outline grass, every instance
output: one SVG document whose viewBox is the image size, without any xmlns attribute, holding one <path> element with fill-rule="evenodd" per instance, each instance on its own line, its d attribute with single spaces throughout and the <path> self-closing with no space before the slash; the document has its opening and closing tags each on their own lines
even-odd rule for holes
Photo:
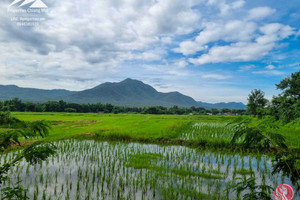
<svg viewBox="0 0 300 200">
<path fill-rule="evenodd" d="M 232 149 L 232 145 L 230 141 L 233 134 L 232 126 L 226 124 L 236 118 L 233 116 L 216 116 L 194 115 L 154 115 L 132 114 L 98 114 L 90 113 L 86 114 L 78 113 L 42 113 L 16 112 L 12 115 L 24 121 L 46 120 L 50 121 L 53 125 L 49 136 L 43 140 L 52 141 L 68 138 L 79 137 L 92 137 L 101 140 L 139 142 L 149 143 L 172 144 L 207 147 Z M 300 127 L 295 124 L 290 124 L 286 125 L 281 125 L 279 129 L 272 130 L 285 136 L 288 145 L 293 148 L 300 148 Z M 259 121 L 254 119 L 253 125 Z M 3 131 L 0 127 L 0 132 Z"/>
<path fill-rule="evenodd" d="M 130 159 L 128 165 L 127 163 L 127 167 L 132 167 L 136 169 L 146 169 L 158 172 L 158 173 L 163 174 L 170 173 L 181 176 L 193 176 L 210 179 L 223 179 L 224 177 L 210 173 L 195 172 L 190 170 L 173 168 L 168 168 L 160 166 L 159 167 L 159 162 L 164 159 L 162 154 L 144 153 L 146 154 L 141 154 L 133 155 Z"/>
<path fill-rule="evenodd" d="M 47 139 L 59 139 L 80 134 L 91 133 L 97 133 L 104 136 L 104 137 L 108 135 L 117 136 L 123 135 L 138 139 L 144 138 L 145 139 L 157 139 L 161 138 L 176 139 L 180 139 L 181 135 L 180 134 L 194 123 L 201 122 L 219 121 L 222 122 L 230 121 L 233 117 L 217 116 L 196 116 L 184 115 L 180 116 L 176 115 L 153 115 L 131 114 L 91 114 L 47 113 L 11 113 L 16 117 L 22 120 L 28 121 L 43 120 L 49 121 L 53 123 L 53 127 Z"/>
</svg>

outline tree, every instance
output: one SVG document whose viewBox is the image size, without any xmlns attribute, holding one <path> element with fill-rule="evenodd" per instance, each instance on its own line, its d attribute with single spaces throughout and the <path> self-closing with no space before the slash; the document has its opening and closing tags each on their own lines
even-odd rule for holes
<svg viewBox="0 0 300 200">
<path fill-rule="evenodd" d="M 149 114 L 160 114 L 161 112 L 160 108 L 157 106 L 151 106 L 147 108 L 146 108 L 144 112 L 144 113 Z"/>
<path fill-rule="evenodd" d="M 26 102 L 25 105 L 25 111 L 30 112 L 36 112 L 36 105 L 34 103 L 30 102 Z"/>
<path fill-rule="evenodd" d="M 21 145 L 18 137 L 24 137 L 25 139 L 39 136 L 44 137 L 49 134 L 50 125 L 45 121 L 25 122 L 17 119 L 11 116 L 9 112 L 3 113 L 0 112 L 0 126 L 8 126 L 12 129 L 7 131 L 0 134 L 0 151 L 3 151 L 10 147 L 12 144 Z M 31 164 L 34 164 L 47 159 L 51 155 L 55 153 L 56 147 L 50 143 L 44 144 L 41 142 L 35 142 L 22 150 L 20 153 L 18 153 L 12 161 L 8 163 L 4 163 L 0 168 L 0 185 L 6 180 L 8 179 L 7 174 L 10 168 L 12 167 L 23 159 L 24 159 Z M 26 189 L 23 189 L 19 184 L 15 187 L 8 187 L 1 189 L 4 195 L 3 199 L 28 199 L 26 196 Z"/>
<path fill-rule="evenodd" d="M 14 99 L 5 101 L 3 104 L 3 105 L 5 108 L 5 110 L 12 111 L 24 111 L 25 109 L 25 104 L 21 102 L 23 101 L 19 100 L 21 99 L 15 98 Z"/>
<path fill-rule="evenodd" d="M 213 115 L 216 115 L 220 113 L 218 109 L 214 108 L 212 108 L 211 111 Z"/>
<path fill-rule="evenodd" d="M 112 104 L 105 104 L 104 107 L 104 112 L 107 113 L 111 113 L 113 111 L 114 107 Z"/>
<path fill-rule="evenodd" d="M 64 112 L 72 113 L 76 113 L 78 111 L 76 109 L 72 108 L 66 108 L 65 107 Z"/>
<path fill-rule="evenodd" d="M 291 98 L 296 100 L 300 100 L 300 71 L 297 72 L 293 73 L 292 72 L 291 76 L 284 79 L 278 84 L 276 84 L 276 88 L 282 90 L 283 90 L 282 95 L 285 97 Z"/>
<path fill-rule="evenodd" d="M 231 111 L 229 110 L 231 109 L 226 108 L 222 108 L 221 111 L 223 114 Z"/>
<path fill-rule="evenodd" d="M 292 73 L 291 76 L 284 79 L 278 84 L 277 83 L 276 88 L 282 90 L 282 92 L 279 96 L 273 97 L 271 105 L 270 105 L 268 110 L 270 115 L 272 115 L 276 117 L 276 119 L 279 119 L 287 123 L 295 119 L 300 117 L 300 110 L 299 112 L 300 106 L 300 71 L 298 72 Z"/>
<path fill-rule="evenodd" d="M 264 92 L 260 90 L 255 89 L 253 90 L 252 90 L 248 97 L 247 111 L 252 115 L 261 117 L 263 115 L 263 111 L 268 102 L 268 101 L 265 97 L 264 99 L 265 94 Z"/>
<path fill-rule="evenodd" d="M 45 107 L 45 111 L 48 112 L 61 112 L 62 110 L 61 111 L 61 106 L 59 102 L 53 101 L 49 101 L 45 103 L 44 102 Z"/>
</svg>

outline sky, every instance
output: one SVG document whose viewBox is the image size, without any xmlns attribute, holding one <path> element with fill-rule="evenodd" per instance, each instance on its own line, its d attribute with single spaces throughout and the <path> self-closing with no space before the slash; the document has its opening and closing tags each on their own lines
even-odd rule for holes
<svg viewBox="0 0 300 200">
<path fill-rule="evenodd" d="M 16 24 L 12 17 L 20 17 L 20 13 L 9 12 L 9 8 L 17 8 L 19 4 L 8 6 L 15 0 L 1 0 L 0 5 L 0 84 L 5 85 L 13 84 L 22 87 L 29 87 L 45 89 L 65 89 L 77 91 L 90 88 L 105 82 L 118 82 L 128 78 L 140 80 L 154 87 L 161 92 L 178 91 L 199 101 L 215 103 L 220 102 L 247 102 L 247 96 L 252 89 L 262 89 L 268 98 L 281 93 L 276 89 L 275 84 L 292 73 L 299 70 L 300 54 L 300 0 L 257 0 L 253 1 L 237 0 L 101 0 L 42 0 L 48 8 L 48 12 L 34 15 L 44 19 L 36 26 L 20 26 Z M 18 0 L 22 2 L 35 0 Z"/>
</svg>

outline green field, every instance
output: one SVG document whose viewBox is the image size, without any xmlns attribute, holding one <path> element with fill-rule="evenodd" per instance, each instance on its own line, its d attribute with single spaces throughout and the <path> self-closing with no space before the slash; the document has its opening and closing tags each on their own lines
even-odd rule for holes
<svg viewBox="0 0 300 200">
<path fill-rule="evenodd" d="M 79 135 L 88 136 L 92 136 L 96 135 L 98 139 L 108 140 L 125 141 L 123 140 L 156 143 L 189 144 L 195 146 L 230 147 L 231 147 L 230 141 L 233 134 L 232 126 L 227 124 L 238 116 L 217 116 L 195 115 L 165 115 L 121 114 L 96 114 L 64 113 L 37 113 L 17 112 L 12 114 L 19 119 L 27 121 L 46 120 L 52 122 L 52 129 L 49 136 L 44 140 L 54 140 L 68 138 Z M 288 146 L 295 148 L 300 148 L 300 126 L 288 124 L 272 131 L 285 135 Z M 254 120 L 253 125 L 257 122 Z"/>
<path fill-rule="evenodd" d="M 233 146 L 230 142 L 234 132 L 234 124 L 229 123 L 238 118 L 234 116 L 171 115 L 114 114 L 44 113 L 24 113 L 14 112 L 13 116 L 26 121 L 48 120 L 52 126 L 49 136 L 45 138 L 34 138 L 33 140 L 51 141 L 57 148 L 57 154 L 52 156 L 46 161 L 31 165 L 24 160 L 10 169 L 10 179 L 4 183 L 3 187 L 11 187 L 18 184 L 27 189 L 27 198 L 35 200 L 60 200 L 82 200 L 96 199 L 121 200 L 171 200 L 176 199 L 241 200 L 246 191 L 240 192 L 226 188 L 237 183 L 237 178 L 255 178 L 256 184 L 267 185 L 273 188 L 282 182 L 292 184 L 289 178 L 280 173 L 272 175 L 272 154 L 264 155 L 260 152 L 251 151 L 247 153 L 240 151 L 239 146 Z M 279 132 L 285 136 L 288 145 L 295 148 L 299 148 L 299 126 L 295 124 L 288 124 L 272 130 Z M 11 161 L 20 150 L 0 153 L 0 165 Z M 252 126 L 261 121 L 253 118 Z M 0 129 L 0 131 L 5 131 L 8 127 Z"/>
</svg>

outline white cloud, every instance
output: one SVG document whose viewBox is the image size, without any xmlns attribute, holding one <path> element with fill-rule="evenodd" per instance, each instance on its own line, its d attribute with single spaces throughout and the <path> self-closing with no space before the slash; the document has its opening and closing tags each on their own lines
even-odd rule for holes
<svg viewBox="0 0 300 200">
<path fill-rule="evenodd" d="M 240 0 L 233 2 L 231 5 L 233 9 L 235 9 L 242 8 L 246 2 L 243 0 Z"/>
<path fill-rule="evenodd" d="M 230 12 L 234 11 L 234 10 L 242 8 L 244 6 L 245 2 L 244 0 L 240 0 L 234 1 L 230 3 L 227 3 L 226 0 L 210 0 L 206 3 L 209 5 L 217 6 L 218 7 L 220 11 L 220 15 L 223 16 L 230 14 Z"/>
<path fill-rule="evenodd" d="M 273 9 L 269 7 L 257 7 L 255 8 L 254 8 L 250 10 L 249 10 L 247 19 L 250 20 L 255 20 L 262 19 L 275 13 L 276 11 L 276 9 Z"/>
<path fill-rule="evenodd" d="M 155 50 L 150 50 L 139 53 L 134 53 L 124 54 L 124 60 L 136 60 L 153 61 L 160 60 L 168 53 L 165 50 L 161 49 L 153 49 Z"/>
<path fill-rule="evenodd" d="M 163 43 L 170 44 L 172 43 L 172 38 L 170 37 L 162 37 L 161 40 Z"/>
<path fill-rule="evenodd" d="M 167 34 L 173 33 L 180 34 L 184 34 L 189 33 L 195 29 L 202 15 L 191 8 L 197 4 L 193 1 L 169 0 L 159 0 L 147 8 L 137 20 L 133 25 L 134 28 L 139 34 L 144 35 Z"/>
<path fill-rule="evenodd" d="M 280 75 L 284 75 L 285 73 L 286 72 L 276 70 L 272 70 L 268 69 L 269 70 L 254 71 L 251 73 L 256 74 L 260 74 L 269 75 L 273 75 L 277 76 Z"/>
<path fill-rule="evenodd" d="M 192 55 L 200 51 L 202 51 L 208 48 L 207 44 L 221 40 L 228 42 L 239 41 L 250 41 L 255 35 L 255 31 L 257 28 L 256 24 L 252 22 L 245 22 L 243 21 L 235 20 L 233 21 L 229 21 L 226 23 L 217 22 L 213 22 L 205 23 L 204 26 L 205 27 L 203 31 L 201 31 L 194 41 L 184 41 L 180 43 L 178 48 L 174 48 L 173 50 L 178 53 L 182 53 L 184 55 Z"/>
<path fill-rule="evenodd" d="M 208 48 L 208 46 L 204 45 L 206 46 L 201 46 L 201 45 L 196 43 L 192 41 L 185 41 L 180 43 L 179 48 L 174 48 L 173 51 L 177 53 L 182 53 L 184 55 L 188 55 L 195 54 L 197 52 L 202 51 Z"/>
<path fill-rule="evenodd" d="M 202 75 L 201 77 L 207 79 L 213 79 L 220 80 L 224 80 L 232 78 L 231 76 L 219 74 L 204 74 L 206 75 Z"/>
<path fill-rule="evenodd" d="M 239 71 L 248 71 L 256 67 L 254 66 L 256 65 L 244 65 L 246 66 L 241 66 L 239 67 Z"/>
<path fill-rule="evenodd" d="M 0 63 L 2 75 L 1 83 L 14 82 L 29 86 L 37 83 L 37 87 L 45 88 L 61 86 L 61 88 L 78 89 L 75 83 L 79 83 L 80 87 L 85 87 L 100 80 L 104 80 L 112 74 L 120 73 L 123 62 L 137 60 L 141 62 L 162 61 L 168 52 L 161 47 L 162 43 L 172 45 L 174 36 L 192 32 L 200 25 L 201 13 L 193 8 L 198 2 L 191 0 L 183 2 L 179 0 L 161 0 L 157 1 L 139 0 L 121 1 L 117 0 L 103 1 L 92 0 L 88 2 L 81 0 L 73 1 L 54 1 L 50 6 L 49 18 L 37 29 L 25 29 L 19 28 L 10 23 L 10 19 L 6 16 L 6 12 L 0 13 Z M 25 68 L 24 60 L 36 60 L 40 63 L 38 68 L 34 62 L 27 63 Z M 8 7 L 7 2 L 0 2 L 1 11 Z M 187 63 L 181 60 L 175 67 L 184 67 Z M 18 68 L 18 72 L 13 70 Z"/>
<path fill-rule="evenodd" d="M 284 71 L 274 70 L 277 68 L 273 65 L 267 65 L 265 68 L 265 70 L 260 70 L 254 71 L 251 73 L 256 74 L 261 74 L 269 76 L 277 76 L 284 75 L 285 73 Z"/>
<path fill-rule="evenodd" d="M 273 65 L 269 65 L 265 67 L 266 69 L 271 70 L 275 69 L 276 67 Z"/>
<path fill-rule="evenodd" d="M 210 48 L 207 54 L 203 54 L 197 58 L 192 58 L 188 60 L 195 65 L 199 65 L 209 63 L 229 62 L 250 61 L 256 60 L 260 59 L 265 56 L 276 46 L 277 42 L 290 36 L 296 33 L 293 28 L 289 26 L 276 23 L 272 23 L 270 24 L 266 24 L 259 28 L 260 31 L 263 35 L 256 36 L 255 42 L 241 42 L 231 43 L 230 45 L 220 46 L 214 46 Z"/>
<path fill-rule="evenodd" d="M 265 26 L 260 27 L 260 32 L 267 36 L 275 36 L 279 39 L 284 39 L 294 34 L 296 34 L 294 28 L 290 27 L 289 25 L 285 25 L 278 23 L 272 23 L 268 24 L 263 25 Z"/>
<path fill-rule="evenodd" d="M 174 63 L 174 65 L 178 67 L 179 68 L 185 68 L 188 64 L 188 62 L 184 59 L 179 59 L 181 60 L 176 60 Z"/>
<path fill-rule="evenodd" d="M 273 48 L 275 44 L 269 44 L 261 45 L 257 43 L 247 43 L 242 42 L 224 46 L 216 46 L 211 48 L 207 54 L 203 54 L 199 57 L 197 58 L 193 58 L 189 59 L 190 62 L 196 65 L 200 65 L 208 63 L 232 62 L 257 60 L 263 57 Z"/>
<path fill-rule="evenodd" d="M 219 23 L 214 22 L 206 23 L 205 25 L 205 29 L 199 33 L 200 34 L 196 37 L 196 41 L 200 44 L 208 44 L 208 43 L 217 41 L 222 40 L 227 42 L 238 41 L 248 41 L 252 39 L 255 35 L 256 34 L 254 34 L 257 28 L 256 24 L 252 22 L 248 22 L 236 20 L 232 21 L 229 21 L 225 23 L 223 22 L 217 22 Z"/>
</svg>

